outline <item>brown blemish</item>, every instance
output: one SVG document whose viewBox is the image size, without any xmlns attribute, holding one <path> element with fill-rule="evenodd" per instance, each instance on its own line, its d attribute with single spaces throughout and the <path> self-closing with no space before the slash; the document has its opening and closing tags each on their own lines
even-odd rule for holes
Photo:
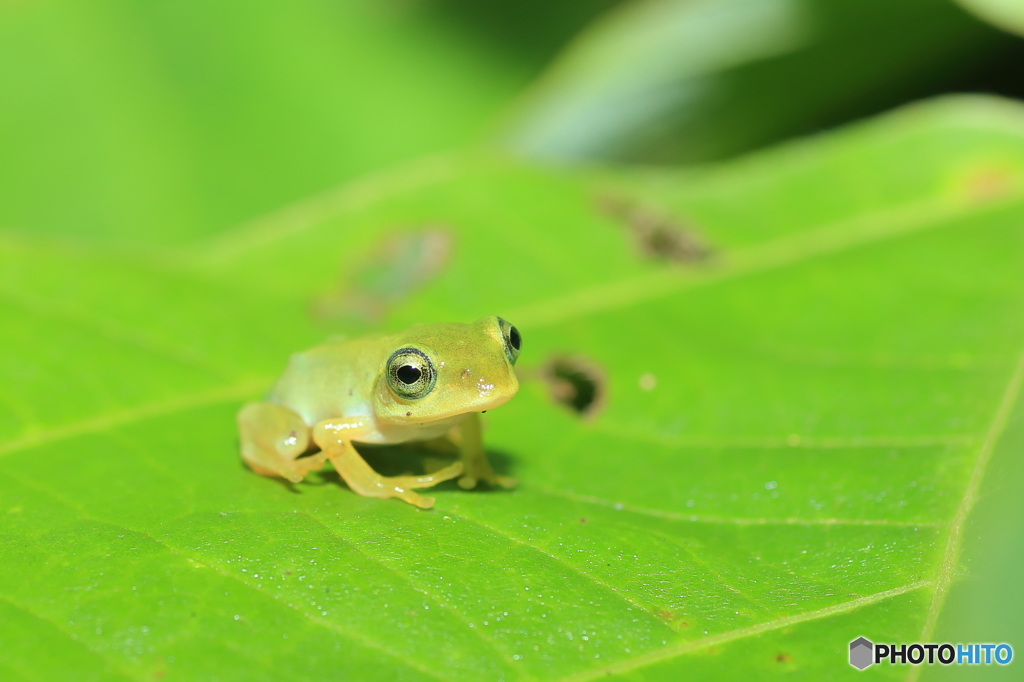
<svg viewBox="0 0 1024 682">
<path fill-rule="evenodd" d="M 695 228 L 687 222 L 674 217 L 663 210 L 635 203 L 622 197 L 603 195 L 596 200 L 598 210 L 614 219 L 625 227 L 643 255 L 652 259 L 675 263 L 697 263 L 707 260 L 712 254 L 711 249 L 697 236 Z"/>
<path fill-rule="evenodd" d="M 589 521 L 585 518 L 580 518 L 580 523 L 583 524 L 587 523 Z"/>
<path fill-rule="evenodd" d="M 450 260 L 454 241 L 449 231 L 441 227 L 430 226 L 387 236 L 377 243 L 362 262 L 347 266 L 334 286 L 311 301 L 311 314 L 314 318 L 329 320 L 353 320 L 372 323 L 379 322 L 389 309 L 407 298 L 436 276 Z"/>
<path fill-rule="evenodd" d="M 604 407 L 606 387 L 605 373 L 596 363 L 580 356 L 558 356 L 546 362 L 540 370 L 540 377 L 547 385 L 552 399 L 585 418 L 592 418 Z"/>
<path fill-rule="evenodd" d="M 657 612 L 657 616 L 662 619 L 668 621 L 673 621 L 674 615 L 671 611 L 663 609 Z"/>
<path fill-rule="evenodd" d="M 406 412 L 406 416 L 408 417 L 412 416 L 412 413 L 410 412 Z"/>
<path fill-rule="evenodd" d="M 461 372 L 460 377 L 461 379 L 465 379 L 471 374 L 471 370 L 470 368 L 466 368 Z"/>
<path fill-rule="evenodd" d="M 787 654 L 783 653 L 779 653 L 779 654 L 775 656 L 775 661 L 781 663 L 787 663 L 792 661 L 792 658 Z"/>
<path fill-rule="evenodd" d="M 683 628 L 687 628 L 689 627 L 689 623 L 686 621 L 680 621 L 678 624 L 679 626 Z"/>
<path fill-rule="evenodd" d="M 964 185 L 969 200 L 976 203 L 982 203 L 999 199 L 1008 194 L 1012 189 L 1014 174 L 1011 169 L 996 165 L 992 165 L 976 169 L 965 178 Z"/>
</svg>

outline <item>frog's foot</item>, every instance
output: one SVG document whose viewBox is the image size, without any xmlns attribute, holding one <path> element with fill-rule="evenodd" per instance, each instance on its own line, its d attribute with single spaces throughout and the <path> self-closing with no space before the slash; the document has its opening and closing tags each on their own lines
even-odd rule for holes
<svg viewBox="0 0 1024 682">
<path fill-rule="evenodd" d="M 486 482 L 490 487 L 513 488 L 518 484 L 517 480 L 511 477 L 500 476 L 495 473 L 486 456 L 482 441 L 482 427 L 479 415 L 475 413 L 471 413 L 458 425 L 448 432 L 445 437 L 459 450 L 464 467 L 463 475 L 458 482 L 459 487 L 467 490 L 475 488 L 479 482 Z"/>
<path fill-rule="evenodd" d="M 325 453 L 299 458 L 308 448 L 310 440 L 310 430 L 298 414 L 280 405 L 262 402 L 246 404 L 237 415 L 241 445 L 241 457 L 250 468 L 257 473 L 268 476 L 278 476 L 295 483 L 302 481 L 307 474 L 322 467 L 326 459 Z"/>
<path fill-rule="evenodd" d="M 497 475 L 484 459 L 483 466 L 472 466 L 470 472 L 462 476 L 458 481 L 458 485 L 462 488 L 468 490 L 475 488 L 479 482 L 483 482 L 492 487 L 498 487 L 509 489 L 516 487 L 518 483 L 517 479 L 510 477 Z"/>
</svg>

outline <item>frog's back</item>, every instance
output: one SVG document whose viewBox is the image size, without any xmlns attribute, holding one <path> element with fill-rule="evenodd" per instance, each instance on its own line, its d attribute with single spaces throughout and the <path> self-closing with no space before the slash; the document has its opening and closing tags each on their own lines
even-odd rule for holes
<svg viewBox="0 0 1024 682">
<path fill-rule="evenodd" d="M 345 416 L 372 416 L 372 393 L 381 362 L 379 349 L 381 334 L 342 342 L 326 343 L 292 355 L 284 372 L 267 397 L 268 401 L 286 406 L 301 415 L 307 424 L 312 425 L 324 419 Z"/>
</svg>

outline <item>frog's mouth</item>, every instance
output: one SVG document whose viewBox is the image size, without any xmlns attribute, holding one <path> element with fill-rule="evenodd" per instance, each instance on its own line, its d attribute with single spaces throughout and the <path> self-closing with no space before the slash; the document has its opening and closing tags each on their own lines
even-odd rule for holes
<svg viewBox="0 0 1024 682">
<path fill-rule="evenodd" d="M 501 406 L 513 398 L 518 391 L 518 383 L 508 387 L 500 389 L 485 384 L 481 390 L 473 390 L 468 397 L 465 392 L 451 398 L 451 407 L 446 410 L 444 404 L 408 404 L 392 413 L 391 419 L 399 423 L 412 424 L 434 424 L 448 420 L 457 421 L 457 418 L 470 413 L 482 413 Z"/>
<path fill-rule="evenodd" d="M 426 416 L 411 405 L 404 414 L 400 414 L 398 420 L 407 423 L 414 423 L 421 424 L 442 422 L 448 420 L 456 421 L 458 417 L 472 413 L 482 413 L 501 406 L 508 402 L 514 396 L 516 392 L 506 393 L 501 395 L 491 396 L 486 400 L 474 401 L 468 404 L 464 403 L 457 408 L 450 411 L 436 412 L 431 416 Z"/>
</svg>

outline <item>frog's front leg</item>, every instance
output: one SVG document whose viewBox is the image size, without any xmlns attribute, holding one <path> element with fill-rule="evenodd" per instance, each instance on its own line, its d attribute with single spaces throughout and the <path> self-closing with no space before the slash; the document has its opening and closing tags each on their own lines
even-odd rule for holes
<svg viewBox="0 0 1024 682">
<path fill-rule="evenodd" d="M 496 474 L 487 459 L 483 444 L 481 420 L 478 413 L 470 413 L 456 426 L 449 431 L 447 437 L 459 450 L 463 467 L 463 475 L 458 482 L 459 486 L 467 490 L 475 487 L 479 481 L 483 481 L 492 486 L 499 486 L 505 488 L 511 488 L 517 485 L 516 479 Z"/>
<path fill-rule="evenodd" d="M 313 439 L 351 489 L 360 495 L 372 497 L 396 497 L 422 508 L 431 508 L 436 498 L 420 495 L 412 489 L 433 486 L 440 482 L 454 478 L 462 473 L 463 462 L 457 462 L 429 475 L 385 477 L 373 470 L 355 449 L 352 443 L 370 430 L 361 417 L 323 420 L 313 428 Z"/>
<path fill-rule="evenodd" d="M 310 429 L 298 414 L 283 406 L 264 402 L 254 402 L 244 406 L 237 415 L 242 459 L 256 473 L 269 476 L 280 476 L 294 483 L 300 482 L 309 472 L 321 469 L 325 461 L 325 455 L 318 453 L 309 457 L 298 459 L 308 449 L 310 441 Z"/>
</svg>

